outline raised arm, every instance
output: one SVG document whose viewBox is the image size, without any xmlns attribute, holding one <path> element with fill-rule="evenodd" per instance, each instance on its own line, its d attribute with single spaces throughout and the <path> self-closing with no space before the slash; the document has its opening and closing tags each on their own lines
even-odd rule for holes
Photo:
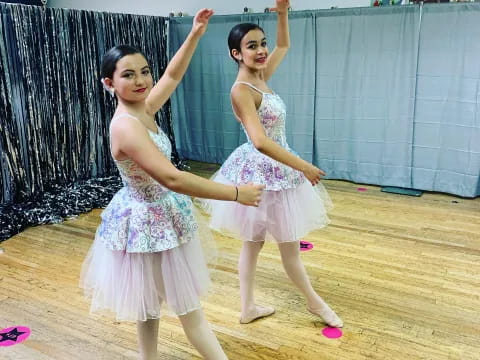
<svg viewBox="0 0 480 360">
<path fill-rule="evenodd" d="M 147 173 L 158 182 L 164 186 L 176 192 L 198 197 L 211 199 L 237 201 L 245 205 L 249 205 L 258 206 L 264 185 L 250 185 L 238 186 L 238 197 L 236 187 L 221 184 L 203 178 L 190 173 L 178 170 L 158 149 L 150 138 L 144 125 L 135 119 L 127 118 L 122 118 L 113 121 L 110 126 L 112 143 L 115 142 L 118 152 L 132 160 L 142 168 Z"/>
<path fill-rule="evenodd" d="M 273 74 L 287 53 L 290 46 L 290 42 L 288 20 L 288 9 L 290 6 L 289 0 L 276 0 L 276 10 L 278 18 L 277 23 L 277 39 L 276 46 L 270 55 L 268 56 L 266 69 L 264 71 L 264 80 L 267 81 Z"/>
<path fill-rule="evenodd" d="M 182 45 L 171 60 L 161 78 L 151 91 L 146 100 L 147 111 L 150 115 L 154 115 L 165 103 L 179 84 L 185 73 L 200 39 L 205 32 L 210 18 L 213 14 L 213 10 L 209 9 L 201 9 L 196 15 L 194 19 L 191 31 Z"/>
<path fill-rule="evenodd" d="M 264 129 L 261 124 L 256 109 L 254 99 L 249 88 L 245 85 L 239 84 L 232 89 L 231 95 L 233 108 L 236 114 L 244 126 L 247 132 L 249 137 L 257 150 L 266 155 L 284 164 L 304 173 L 308 180 L 314 185 L 320 181 L 320 177 L 326 173 L 306 161 L 288 151 L 266 136 Z"/>
</svg>

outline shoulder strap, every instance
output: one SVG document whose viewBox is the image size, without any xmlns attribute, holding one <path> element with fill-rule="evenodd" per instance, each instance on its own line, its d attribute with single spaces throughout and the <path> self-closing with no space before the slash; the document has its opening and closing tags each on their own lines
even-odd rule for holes
<svg viewBox="0 0 480 360">
<path fill-rule="evenodd" d="M 157 131 L 152 130 L 144 124 L 136 117 L 128 113 L 122 113 L 118 115 L 114 117 L 113 117 L 110 123 L 111 124 L 114 120 L 124 118 L 129 118 L 133 119 L 137 121 L 148 131 L 158 135 L 160 133 L 161 129 L 155 122 L 155 126 L 157 129 Z"/>
<path fill-rule="evenodd" d="M 263 95 L 265 92 L 262 91 L 250 83 L 242 81 L 238 81 L 233 84 L 232 88 L 234 87 L 238 84 L 242 84 L 246 85 L 250 87 L 258 92 Z"/>
<path fill-rule="evenodd" d="M 138 120 L 139 119 L 134 116 L 128 113 L 122 113 L 118 115 L 114 117 L 113 117 L 111 121 L 113 121 L 113 120 L 126 117 Z"/>
</svg>

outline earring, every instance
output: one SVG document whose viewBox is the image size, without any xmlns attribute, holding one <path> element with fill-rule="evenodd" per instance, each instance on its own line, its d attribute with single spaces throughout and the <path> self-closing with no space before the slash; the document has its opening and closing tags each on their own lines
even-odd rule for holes
<svg viewBox="0 0 480 360">
<path fill-rule="evenodd" d="M 101 79 L 101 82 L 105 90 L 113 97 L 115 92 L 115 89 L 110 87 L 105 83 L 104 79 Z"/>
</svg>

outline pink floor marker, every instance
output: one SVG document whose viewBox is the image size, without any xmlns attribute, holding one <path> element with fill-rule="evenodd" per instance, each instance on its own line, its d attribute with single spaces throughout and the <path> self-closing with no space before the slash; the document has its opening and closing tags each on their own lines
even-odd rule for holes
<svg viewBox="0 0 480 360">
<path fill-rule="evenodd" d="M 322 334 L 326 337 L 332 339 L 339 338 L 343 335 L 342 331 L 338 328 L 331 327 L 327 327 L 322 330 Z"/>
<path fill-rule="evenodd" d="M 300 251 L 309 251 L 313 249 L 313 244 L 309 242 L 301 240 L 300 243 Z"/>
<path fill-rule="evenodd" d="M 14 326 L 0 330 L 0 347 L 6 347 L 15 345 L 22 342 L 27 339 L 30 335 L 31 331 L 28 327 L 20 326 Z"/>
<path fill-rule="evenodd" d="M 358 190 L 357 191 L 363 192 L 367 191 L 367 188 L 360 187 L 356 189 Z"/>
</svg>

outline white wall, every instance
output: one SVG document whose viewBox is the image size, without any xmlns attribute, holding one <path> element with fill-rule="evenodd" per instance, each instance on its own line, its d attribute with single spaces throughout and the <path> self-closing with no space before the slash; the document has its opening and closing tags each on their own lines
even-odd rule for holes
<svg viewBox="0 0 480 360">
<path fill-rule="evenodd" d="M 172 11 L 178 13 L 180 10 L 193 16 L 199 8 L 214 8 L 216 15 L 235 14 L 242 13 L 244 7 L 252 8 L 254 12 L 263 12 L 266 7 L 273 7 L 275 4 L 275 0 L 244 0 L 240 1 L 236 0 L 179 0 L 171 1 L 159 0 L 139 0 L 135 1 L 131 0 L 48 0 L 48 7 L 66 8 L 125 13 L 166 16 Z M 319 9 L 325 9 L 333 6 L 342 7 L 358 7 L 370 5 L 370 0 L 291 0 L 291 5 L 294 10 Z"/>
</svg>

